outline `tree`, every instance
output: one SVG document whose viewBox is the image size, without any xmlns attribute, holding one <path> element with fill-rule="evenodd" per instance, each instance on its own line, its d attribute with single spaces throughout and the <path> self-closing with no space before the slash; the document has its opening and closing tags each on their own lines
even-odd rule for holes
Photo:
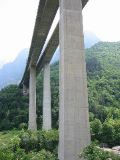
<svg viewBox="0 0 120 160">
<path fill-rule="evenodd" d="M 16 85 L 11 85 L 6 87 L 0 91 L 0 111 L 1 109 L 0 118 L 0 130 L 6 130 L 14 128 L 18 128 L 20 123 L 27 123 L 28 121 L 28 97 L 24 97 L 22 93 L 22 90 Z"/>
<path fill-rule="evenodd" d="M 101 138 L 102 128 L 102 124 L 100 120 L 95 118 L 94 120 L 90 122 L 91 132 L 92 138 L 94 138 L 100 140 Z"/>
</svg>

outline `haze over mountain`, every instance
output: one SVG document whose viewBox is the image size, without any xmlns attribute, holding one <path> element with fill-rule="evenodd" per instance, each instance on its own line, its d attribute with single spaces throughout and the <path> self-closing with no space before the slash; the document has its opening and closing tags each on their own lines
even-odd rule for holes
<svg viewBox="0 0 120 160">
<path fill-rule="evenodd" d="M 28 54 L 28 49 L 25 49 L 21 51 L 13 62 L 5 64 L 0 70 L 0 89 L 7 85 L 12 84 L 18 84 L 20 81 L 22 77 L 25 67 Z"/>
<path fill-rule="evenodd" d="M 0 60 L 0 70 L 5 63 L 4 62 L 4 61 Z"/>
<path fill-rule="evenodd" d="M 87 31 L 84 33 L 84 40 L 85 48 L 89 48 L 100 41 L 101 41 L 93 32 Z"/>
<path fill-rule="evenodd" d="M 22 50 L 20 53 L 19 53 L 17 57 L 13 62 L 9 63 L 7 63 L 1 68 L 0 69 L 0 89 L 10 84 L 18 84 L 20 81 L 24 72 L 24 71 L 26 64 L 27 59 L 29 50 L 27 49 Z M 95 44 L 96 43 L 100 41 L 94 33 L 90 32 L 85 32 L 84 37 L 85 40 L 84 44 L 85 42 L 85 47 L 88 48 Z M 58 47 L 52 59 L 51 63 L 53 63 L 59 60 L 59 58 L 60 52 L 59 47 Z M 0 62 L 0 68 L 2 65 L 2 62 Z"/>
</svg>

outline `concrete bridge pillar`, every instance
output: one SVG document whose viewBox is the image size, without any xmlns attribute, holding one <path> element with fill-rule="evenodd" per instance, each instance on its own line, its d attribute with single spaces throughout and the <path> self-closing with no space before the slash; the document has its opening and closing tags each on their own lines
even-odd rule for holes
<svg viewBox="0 0 120 160">
<path fill-rule="evenodd" d="M 51 94 L 50 79 L 50 64 L 48 63 L 47 62 L 44 66 L 44 72 L 43 87 L 43 128 L 44 130 L 48 130 L 51 129 Z"/>
<path fill-rule="evenodd" d="M 37 130 L 36 117 L 36 67 L 34 66 L 30 66 L 30 73 L 29 88 L 29 121 L 28 128 L 31 130 Z"/>
<path fill-rule="evenodd" d="M 60 2 L 60 21 L 59 25 L 60 33 L 60 49 L 61 53 L 60 58 L 60 102 L 59 125 L 59 130 L 60 134 L 59 139 L 59 159 L 62 160 L 79 160 L 78 156 L 83 149 L 90 143 L 90 130 L 89 126 L 88 103 L 87 86 L 86 73 L 85 56 L 84 49 L 84 44 L 82 14 L 82 5 L 81 0 L 59 0 Z"/>
</svg>

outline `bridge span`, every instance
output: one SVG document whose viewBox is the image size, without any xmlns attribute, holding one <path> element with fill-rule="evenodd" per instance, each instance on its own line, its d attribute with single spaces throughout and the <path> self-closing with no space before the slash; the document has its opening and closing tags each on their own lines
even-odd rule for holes
<svg viewBox="0 0 120 160">
<path fill-rule="evenodd" d="M 28 59 L 23 77 L 20 83 L 20 86 L 25 86 L 29 88 L 29 120 L 28 124 L 30 130 L 37 130 L 36 115 L 36 77 L 40 72 L 43 68 L 44 73 L 43 90 L 43 129 L 47 130 L 51 129 L 51 102 L 50 79 L 50 61 L 59 43 L 60 45 L 60 58 L 59 69 L 60 73 L 59 80 L 59 97 L 60 102 L 59 111 L 59 160 L 79 160 L 78 154 L 90 143 L 90 129 L 89 125 L 88 104 L 87 86 L 86 71 L 84 48 L 83 24 L 82 17 L 82 8 L 84 8 L 88 0 L 40 0 L 32 40 Z M 55 29 L 51 37 L 44 50 L 42 51 L 50 29 L 57 11 L 60 6 L 60 20 Z"/>
</svg>

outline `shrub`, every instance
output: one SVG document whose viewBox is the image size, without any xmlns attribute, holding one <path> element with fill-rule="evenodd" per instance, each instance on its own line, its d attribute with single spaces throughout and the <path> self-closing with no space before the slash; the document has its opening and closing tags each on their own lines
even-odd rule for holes
<svg viewBox="0 0 120 160">
<path fill-rule="evenodd" d="M 119 145 L 120 143 L 120 120 L 118 119 L 114 119 L 110 118 L 112 119 L 105 119 L 107 120 L 103 123 L 102 134 L 102 140 L 105 144 L 106 143 L 111 147 L 117 145 Z"/>
<path fill-rule="evenodd" d="M 48 130 L 50 131 L 45 132 L 47 131 L 43 131 L 38 133 L 38 137 L 42 135 L 43 139 L 42 142 L 44 142 L 42 148 L 44 148 L 49 151 L 54 152 L 54 151 L 56 148 L 58 144 L 58 131 L 56 130 Z"/>
<path fill-rule="evenodd" d="M 29 130 L 25 131 L 23 129 L 20 133 L 10 138 L 10 142 L 5 145 L 2 145 L 0 148 L 0 160 L 57 160 L 57 154 L 58 136 L 58 131 L 56 130 L 45 131 L 41 131 L 33 132 Z"/>
<path fill-rule="evenodd" d="M 25 149 L 25 152 L 29 152 L 29 151 L 37 149 L 37 146 L 38 140 L 35 132 L 31 132 L 30 130 L 26 131 L 22 131 L 20 135 L 19 136 L 20 140 L 20 144 L 19 144 L 22 149 Z"/>
<path fill-rule="evenodd" d="M 50 153 L 52 152 L 47 151 L 44 149 L 38 152 L 32 152 L 28 154 L 28 158 L 31 160 L 57 160 L 57 159 L 54 154 Z"/>
<path fill-rule="evenodd" d="M 32 152 L 34 151 L 27 153 L 29 154 L 25 153 L 25 150 L 20 148 L 17 148 L 17 150 L 13 152 L 12 150 L 7 150 L 9 149 L 5 150 L 0 150 L 0 160 L 57 160 L 56 156 L 50 152 L 45 150 L 45 149 L 40 150 L 42 151 L 36 152 Z"/>
<path fill-rule="evenodd" d="M 26 123 L 20 123 L 19 127 L 22 131 L 23 128 L 25 131 L 28 127 Z"/>
<path fill-rule="evenodd" d="M 106 160 L 110 158 L 113 160 L 120 160 L 120 156 L 113 154 L 114 153 L 104 151 L 96 146 L 97 145 L 92 144 L 90 145 L 84 149 L 83 153 L 80 155 L 80 158 L 82 158 L 82 157 L 86 160 Z"/>
<path fill-rule="evenodd" d="M 8 150 L 3 149 L 5 150 L 1 149 L 0 152 L 0 160 L 13 160 L 13 152 L 12 154 L 11 150 L 6 149 Z"/>
<path fill-rule="evenodd" d="M 42 131 L 32 132 L 28 130 L 29 131 L 22 131 L 19 137 L 20 139 L 20 146 L 23 150 L 24 148 L 26 152 L 33 151 L 31 150 L 37 151 L 41 151 L 39 150 L 44 149 L 48 151 L 56 153 L 58 142 L 58 131 L 56 130 Z"/>
</svg>

